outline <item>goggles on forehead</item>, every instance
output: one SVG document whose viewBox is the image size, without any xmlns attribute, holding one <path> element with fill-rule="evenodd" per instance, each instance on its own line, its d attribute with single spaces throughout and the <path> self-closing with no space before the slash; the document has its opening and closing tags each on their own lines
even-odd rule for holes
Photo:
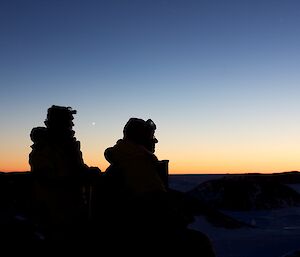
<svg viewBox="0 0 300 257">
<path fill-rule="evenodd" d="M 153 130 L 157 129 L 156 128 L 156 126 L 154 122 L 150 119 L 149 118 L 146 122 L 147 126 Z"/>
</svg>

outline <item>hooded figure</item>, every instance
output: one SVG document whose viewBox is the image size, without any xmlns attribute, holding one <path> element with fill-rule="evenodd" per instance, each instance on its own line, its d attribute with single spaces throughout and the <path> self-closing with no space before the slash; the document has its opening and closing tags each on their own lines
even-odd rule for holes
<svg viewBox="0 0 300 257">
<path fill-rule="evenodd" d="M 72 129 L 73 125 L 73 114 L 76 114 L 76 110 L 72 110 L 71 107 L 55 106 L 54 105 L 48 109 L 47 118 L 44 123 L 45 123 L 46 127 L 36 127 L 31 130 L 30 137 L 34 144 L 31 146 L 32 150 L 29 156 L 29 163 L 31 167 L 31 170 L 36 176 L 49 178 L 53 178 L 69 176 L 76 176 L 82 174 L 88 166 L 84 164 L 80 147 L 80 143 L 74 136 L 75 133 Z"/>
<path fill-rule="evenodd" d="M 34 174 L 35 182 L 34 186 L 36 210 L 34 212 L 38 221 L 45 230 L 45 236 L 51 240 L 67 240 L 71 235 L 75 235 L 72 230 L 78 231 L 79 224 L 83 222 L 86 216 L 87 209 L 84 197 L 85 188 L 83 179 L 88 170 L 88 166 L 84 163 L 80 147 L 80 143 L 74 136 L 75 132 L 72 129 L 73 125 L 73 114 L 77 113 L 70 107 L 52 105 L 48 110 L 45 122 L 46 127 L 36 127 L 31 130 L 30 137 L 33 142 L 32 149 L 29 155 L 29 162 L 33 176 Z"/>
<path fill-rule="evenodd" d="M 157 158 L 154 154 L 155 148 L 155 144 L 159 141 L 155 138 L 154 134 L 156 127 L 154 123 L 150 120 L 145 121 L 137 118 L 131 118 L 124 127 L 123 134 L 123 139 L 119 139 L 114 146 L 106 149 L 104 154 L 106 159 L 111 165 L 106 172 L 112 174 L 112 176 L 118 177 L 123 183 L 123 190 L 130 194 L 136 195 L 144 193 L 159 192 L 166 192 L 166 187 L 159 174 L 158 167 L 159 169 L 159 162 Z"/>
<path fill-rule="evenodd" d="M 158 141 L 154 135 L 156 126 L 152 120 L 145 120 L 137 118 L 130 118 L 123 130 L 123 138 L 118 140 L 114 146 L 106 149 L 104 155 L 110 165 L 104 174 L 109 182 L 109 186 L 108 191 L 110 194 L 107 207 L 111 210 L 103 220 L 108 226 L 107 232 L 112 236 L 109 240 L 115 240 L 120 237 L 121 242 L 128 240 L 130 246 L 134 242 L 140 246 L 144 246 L 148 249 L 155 249 L 155 251 L 163 249 L 169 251 L 173 248 L 177 251 L 184 250 L 185 255 L 189 250 L 186 246 L 191 249 L 192 254 L 184 256 L 194 256 L 194 250 L 202 245 L 209 250 L 203 252 L 203 256 L 210 257 L 214 256 L 209 240 L 203 235 L 187 229 L 187 225 L 193 221 L 193 215 L 190 211 L 186 209 L 185 197 L 182 193 L 174 191 L 168 188 L 167 181 L 167 167 L 168 161 L 159 161 L 155 154 L 155 145 Z M 106 222 L 109 218 L 113 221 L 110 223 Z M 195 247 L 190 247 L 192 243 Z M 130 252 L 134 249 L 131 247 Z"/>
<path fill-rule="evenodd" d="M 114 146 L 106 149 L 104 154 L 110 165 L 104 173 L 109 185 L 108 191 L 109 193 L 107 209 L 111 210 L 107 215 L 114 223 L 120 221 L 119 225 L 116 225 L 119 235 L 119 227 L 123 227 L 123 231 L 128 231 L 128 229 L 134 231 L 138 234 L 145 233 L 140 230 L 151 233 L 164 230 L 164 234 L 168 230 L 173 222 L 171 217 L 174 210 L 173 204 L 170 200 L 167 185 L 160 172 L 162 162 L 154 155 L 155 145 L 158 141 L 154 135 L 156 127 L 152 120 L 144 120 L 137 118 L 130 118 L 123 130 L 123 138 L 118 140 Z M 122 217 L 122 222 L 120 219 L 120 213 Z M 165 172 L 168 167 L 165 166 Z M 109 230 L 112 231 L 110 225 Z M 124 230 L 124 225 L 127 226 Z"/>
</svg>

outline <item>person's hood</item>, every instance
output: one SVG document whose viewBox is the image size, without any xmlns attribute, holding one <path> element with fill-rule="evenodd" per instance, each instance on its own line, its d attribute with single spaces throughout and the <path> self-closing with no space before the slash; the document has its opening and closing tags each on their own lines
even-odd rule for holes
<svg viewBox="0 0 300 257">
<path fill-rule="evenodd" d="M 156 156 L 141 145 L 140 145 L 128 140 L 121 139 L 117 141 L 117 143 L 112 147 L 110 147 L 105 150 L 104 155 L 107 161 L 111 164 L 116 164 L 120 163 L 124 161 L 129 161 L 132 159 L 134 159 L 147 156 L 147 157 L 157 161 L 157 157 Z"/>
</svg>

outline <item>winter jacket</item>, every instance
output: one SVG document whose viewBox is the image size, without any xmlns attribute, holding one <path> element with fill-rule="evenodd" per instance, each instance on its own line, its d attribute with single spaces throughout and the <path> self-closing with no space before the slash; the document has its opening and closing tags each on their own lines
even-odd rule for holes
<svg viewBox="0 0 300 257">
<path fill-rule="evenodd" d="M 51 178 L 55 178 L 80 175 L 87 166 L 84 163 L 80 149 L 80 142 L 74 137 L 58 137 L 58 135 L 52 134 L 45 130 L 44 135 L 39 137 L 34 143 L 31 147 L 33 149 L 29 155 L 29 163 L 31 167 L 31 171 L 36 175 L 42 177 Z"/>
<path fill-rule="evenodd" d="M 111 165 L 106 172 L 119 173 L 114 175 L 119 177 L 123 182 L 123 186 L 125 187 L 125 191 L 131 194 L 137 194 L 150 193 L 157 192 L 158 193 L 167 191 L 165 186 L 159 175 L 157 170 L 158 164 L 158 160 L 156 156 L 144 147 L 128 140 L 120 139 L 114 146 L 106 149 L 104 154 L 106 159 Z"/>
<path fill-rule="evenodd" d="M 86 209 L 83 197 L 83 183 L 82 179 L 84 174 L 88 167 L 83 161 L 80 149 L 80 142 L 71 134 L 66 136 L 49 132 L 46 128 L 38 128 L 31 136 L 34 143 L 31 147 L 32 149 L 29 155 L 29 163 L 31 167 L 31 171 L 34 175 L 34 202 L 36 206 L 35 213 L 37 221 L 49 230 L 48 234 L 56 238 L 64 237 L 66 233 L 74 224 L 78 224 L 86 214 Z"/>
</svg>

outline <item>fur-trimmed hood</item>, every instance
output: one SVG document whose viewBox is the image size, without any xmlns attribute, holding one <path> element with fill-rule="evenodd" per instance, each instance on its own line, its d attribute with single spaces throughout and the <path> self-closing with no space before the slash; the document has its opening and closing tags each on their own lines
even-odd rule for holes
<svg viewBox="0 0 300 257">
<path fill-rule="evenodd" d="M 157 169 L 158 158 L 144 147 L 140 145 L 128 140 L 120 139 L 114 146 L 106 149 L 104 155 L 107 161 L 116 168 L 120 172 L 125 184 L 131 192 L 137 193 L 154 192 L 158 192 L 167 191 L 161 179 L 158 174 Z"/>
</svg>

